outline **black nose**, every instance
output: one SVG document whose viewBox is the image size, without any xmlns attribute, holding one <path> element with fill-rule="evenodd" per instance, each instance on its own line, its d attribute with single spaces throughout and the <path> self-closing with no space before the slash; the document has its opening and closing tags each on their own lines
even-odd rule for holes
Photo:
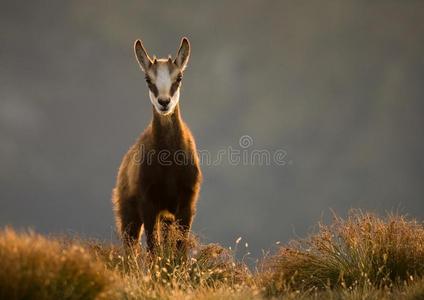
<svg viewBox="0 0 424 300">
<path fill-rule="evenodd" d="M 170 103 L 170 99 L 169 98 L 163 99 L 164 98 L 159 98 L 158 101 L 159 104 L 164 107 L 168 107 L 166 106 Z"/>
</svg>

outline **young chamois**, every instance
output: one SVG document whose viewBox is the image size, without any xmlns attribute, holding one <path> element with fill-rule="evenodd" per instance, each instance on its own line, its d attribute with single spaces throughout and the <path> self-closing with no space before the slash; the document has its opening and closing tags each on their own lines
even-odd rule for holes
<svg viewBox="0 0 424 300">
<path fill-rule="evenodd" d="M 113 191 L 113 202 L 117 227 L 125 246 L 133 246 L 138 244 L 143 226 L 146 236 L 147 247 L 150 252 L 158 242 L 158 229 L 160 221 L 164 215 L 170 215 L 183 231 L 183 236 L 187 236 L 191 226 L 195 212 L 195 208 L 201 184 L 201 175 L 196 148 L 193 136 L 181 117 L 179 103 L 181 80 L 190 55 L 190 45 L 187 38 L 183 38 L 175 59 L 170 58 L 162 59 L 150 58 L 140 40 L 136 40 L 134 48 L 136 57 L 145 77 L 149 91 L 149 95 L 153 108 L 153 117 L 151 122 L 135 143 L 125 155 L 119 169 L 116 186 Z M 181 239 L 177 244 L 177 248 L 184 249 L 185 243 Z M 169 222 L 170 218 L 163 218 Z"/>
</svg>

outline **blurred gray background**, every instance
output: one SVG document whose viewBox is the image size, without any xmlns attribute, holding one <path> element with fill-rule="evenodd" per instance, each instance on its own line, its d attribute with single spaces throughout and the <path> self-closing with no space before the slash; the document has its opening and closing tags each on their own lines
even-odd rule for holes
<svg viewBox="0 0 424 300">
<path fill-rule="evenodd" d="M 197 139 L 198 148 L 214 153 L 229 146 L 237 148 L 241 135 L 250 135 L 255 142 L 252 148 L 287 151 L 287 164 L 283 166 L 234 166 L 228 163 L 203 167 L 204 182 L 193 229 L 207 240 L 231 246 L 239 236 L 247 240 L 254 255 L 280 241 L 284 242 L 305 234 L 332 209 L 344 216 L 349 208 L 368 209 L 379 213 L 398 211 L 420 219 L 424 218 L 424 144 L 423 140 L 424 84 L 424 1 L 99 1 L 1 1 L 0 20 L 0 224 L 22 228 L 31 227 L 42 233 L 68 232 L 110 240 L 115 237 L 110 197 L 121 158 L 152 117 L 144 79 L 133 55 L 133 41 L 140 37 L 151 54 L 162 56 L 175 53 L 183 35 L 188 35 L 192 45 L 192 55 L 183 82 L 181 104 L 183 116 Z"/>
</svg>

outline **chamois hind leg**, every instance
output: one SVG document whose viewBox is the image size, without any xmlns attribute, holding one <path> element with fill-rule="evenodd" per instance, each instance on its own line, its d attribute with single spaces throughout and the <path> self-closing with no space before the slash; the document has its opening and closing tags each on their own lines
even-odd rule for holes
<svg viewBox="0 0 424 300">
<path fill-rule="evenodd" d="M 164 216 L 160 218 L 160 242 L 161 246 L 174 246 L 170 243 L 173 243 L 172 236 L 171 238 L 172 233 L 171 231 L 173 230 L 174 216 Z"/>
</svg>

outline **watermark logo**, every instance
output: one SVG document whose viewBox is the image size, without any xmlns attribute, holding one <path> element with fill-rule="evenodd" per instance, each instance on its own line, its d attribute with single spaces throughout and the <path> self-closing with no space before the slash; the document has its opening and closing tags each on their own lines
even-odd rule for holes
<svg viewBox="0 0 424 300">
<path fill-rule="evenodd" d="M 243 135 L 239 140 L 239 144 L 241 148 L 248 148 L 252 146 L 253 146 L 253 138 L 248 135 Z"/>
<path fill-rule="evenodd" d="M 272 150 L 265 148 L 259 148 L 254 146 L 254 139 L 248 135 L 242 135 L 239 140 L 237 148 L 230 146 L 220 149 L 214 153 L 208 150 L 198 150 L 196 154 L 182 150 L 169 151 L 165 149 L 158 151 L 151 149 L 147 150 L 143 144 L 142 146 L 134 152 L 133 159 L 138 163 L 144 163 L 148 165 L 155 164 L 159 164 L 165 166 L 177 165 L 181 166 L 185 165 L 194 164 L 197 159 L 202 166 L 219 166 L 227 163 L 232 166 L 283 166 L 293 163 L 288 158 L 288 153 L 283 149 Z"/>
</svg>

